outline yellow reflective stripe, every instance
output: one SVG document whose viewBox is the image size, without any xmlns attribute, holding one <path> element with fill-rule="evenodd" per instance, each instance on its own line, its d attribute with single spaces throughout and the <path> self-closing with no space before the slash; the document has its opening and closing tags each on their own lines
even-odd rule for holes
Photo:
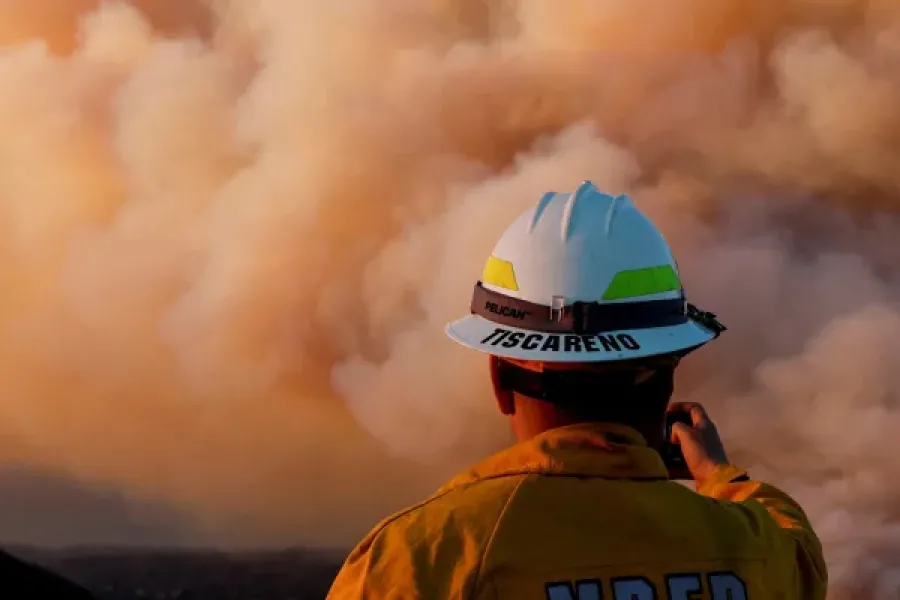
<svg viewBox="0 0 900 600">
<path fill-rule="evenodd" d="M 622 299 L 677 290 L 681 288 L 681 283 L 677 274 L 671 265 L 661 265 L 653 267 L 633 270 L 621 271 L 614 276 L 603 296 L 603 300 L 611 300 Z"/>
<path fill-rule="evenodd" d="M 487 261 L 483 270 L 482 279 L 483 283 L 514 291 L 519 290 L 512 263 L 492 256 Z"/>
</svg>

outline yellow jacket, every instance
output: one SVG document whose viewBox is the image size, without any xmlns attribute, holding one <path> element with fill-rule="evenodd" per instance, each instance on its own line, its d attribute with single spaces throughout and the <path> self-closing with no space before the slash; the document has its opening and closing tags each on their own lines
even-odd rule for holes
<svg viewBox="0 0 900 600">
<path fill-rule="evenodd" d="M 827 576 L 821 545 L 801 507 L 786 494 L 762 481 L 731 482 L 746 473 L 735 466 L 721 466 L 697 493 L 669 479 L 660 456 L 632 429 L 604 424 L 557 428 L 498 454 L 444 486 L 429 499 L 383 520 L 350 554 L 329 591 L 328 600 L 443 599 L 502 600 L 820 600 L 826 598 Z"/>
</svg>

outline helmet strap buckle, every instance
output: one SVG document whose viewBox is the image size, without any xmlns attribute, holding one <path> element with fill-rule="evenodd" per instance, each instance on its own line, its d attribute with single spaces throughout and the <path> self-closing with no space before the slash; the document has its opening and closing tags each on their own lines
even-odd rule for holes
<svg viewBox="0 0 900 600">
<path fill-rule="evenodd" d="M 715 314 L 710 312 L 700 310 L 692 304 L 687 303 L 686 308 L 686 313 L 689 318 L 694 321 L 713 332 L 716 337 L 728 329 L 720 322 Z"/>
</svg>

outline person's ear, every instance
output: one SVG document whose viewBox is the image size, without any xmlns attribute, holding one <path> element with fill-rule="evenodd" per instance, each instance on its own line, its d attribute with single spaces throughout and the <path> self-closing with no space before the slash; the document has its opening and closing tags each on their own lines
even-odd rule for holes
<svg viewBox="0 0 900 600">
<path fill-rule="evenodd" d="M 491 378 L 495 396 L 500 412 L 506 416 L 512 416 L 515 412 L 515 401 L 513 391 L 504 386 L 503 381 L 503 373 L 504 365 L 501 359 L 493 355 L 489 357 Z"/>
</svg>

